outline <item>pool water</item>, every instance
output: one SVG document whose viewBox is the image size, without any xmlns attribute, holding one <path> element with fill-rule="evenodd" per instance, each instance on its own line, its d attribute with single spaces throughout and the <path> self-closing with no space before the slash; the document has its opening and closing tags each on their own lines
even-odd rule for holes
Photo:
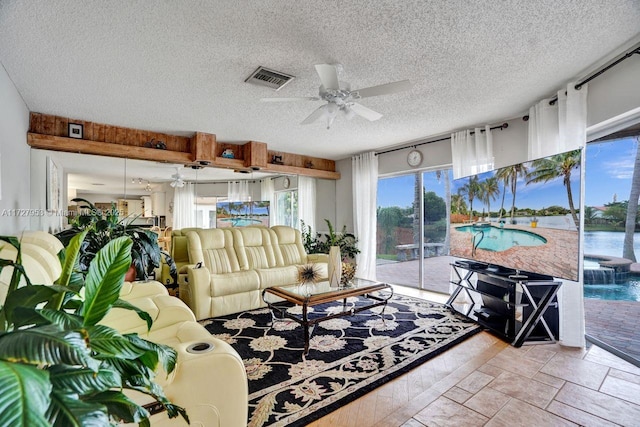
<svg viewBox="0 0 640 427">
<path fill-rule="evenodd" d="M 495 252 L 501 252 L 515 246 L 539 246 L 547 243 L 545 238 L 537 234 L 522 230 L 503 228 L 488 226 L 467 225 L 455 228 L 462 232 L 467 232 L 475 235 L 480 232 L 484 232 L 484 237 L 480 240 L 481 236 L 476 237 L 476 242 L 480 242 L 477 248 Z"/>
<path fill-rule="evenodd" d="M 252 225 L 261 224 L 260 220 L 253 219 L 239 218 L 226 218 L 219 221 L 224 222 L 230 222 L 233 227 L 237 227 L 248 226 Z"/>
<path fill-rule="evenodd" d="M 640 301 L 640 278 L 621 284 L 584 284 L 584 297 L 589 298 L 605 300 L 636 301 Z"/>
</svg>

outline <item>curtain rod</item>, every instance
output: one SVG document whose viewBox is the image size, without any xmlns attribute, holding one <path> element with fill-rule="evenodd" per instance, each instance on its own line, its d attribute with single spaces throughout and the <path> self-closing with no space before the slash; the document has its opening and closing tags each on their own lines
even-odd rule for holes
<svg viewBox="0 0 640 427">
<path fill-rule="evenodd" d="M 582 81 L 576 84 L 574 87 L 577 90 L 581 90 L 582 86 L 586 84 L 607 71 L 635 54 L 640 54 L 640 47 L 636 47 L 635 49 L 627 53 L 610 64 L 596 72 Z M 554 105 L 557 101 L 559 97 L 555 96 L 549 101 L 549 105 Z M 523 118 L 524 121 L 528 121 L 530 115 L 525 115 Z"/>
<path fill-rule="evenodd" d="M 447 140 L 451 139 L 450 135 L 449 137 L 446 137 L 430 141 L 427 141 L 414 144 L 393 149 L 383 151 L 374 153 L 376 156 L 406 149 L 413 148 L 424 145 Z M 490 127 L 490 130 L 500 129 L 500 130 L 508 128 L 508 123 L 505 122 L 501 125 Z M 471 135 L 475 134 L 475 131 L 470 132 Z M 485 132 L 485 129 L 481 129 L 481 132 Z"/>
</svg>

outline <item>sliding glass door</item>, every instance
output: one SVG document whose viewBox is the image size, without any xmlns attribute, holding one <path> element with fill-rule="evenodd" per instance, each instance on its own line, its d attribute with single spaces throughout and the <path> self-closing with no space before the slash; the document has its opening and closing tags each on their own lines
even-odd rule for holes
<svg viewBox="0 0 640 427">
<path fill-rule="evenodd" d="M 377 236 L 377 278 L 381 281 L 448 293 L 449 271 L 448 223 L 450 176 L 450 170 L 422 172 L 378 179 Z"/>
<path fill-rule="evenodd" d="M 586 153 L 584 258 L 584 284 L 586 331 L 588 337 L 611 347 L 640 362 L 640 328 L 636 325 L 640 315 L 640 231 L 638 209 L 638 200 L 640 193 L 640 127 L 609 136 L 605 141 L 588 144 Z"/>
</svg>

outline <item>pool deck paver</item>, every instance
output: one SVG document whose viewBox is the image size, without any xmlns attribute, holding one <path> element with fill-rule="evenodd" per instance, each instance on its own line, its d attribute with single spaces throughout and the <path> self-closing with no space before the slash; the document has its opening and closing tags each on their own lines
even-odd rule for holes
<svg viewBox="0 0 640 427">
<path fill-rule="evenodd" d="M 640 360 L 640 302 L 603 300 L 584 298 L 585 312 L 586 333 L 602 341 L 635 358 Z M 457 259 L 449 256 L 424 258 L 425 283 L 423 289 L 441 293 L 448 294 L 451 271 L 450 263 Z M 377 265 L 377 279 L 389 283 L 416 287 L 419 268 L 419 259 L 405 262 L 393 262 Z"/>
</svg>

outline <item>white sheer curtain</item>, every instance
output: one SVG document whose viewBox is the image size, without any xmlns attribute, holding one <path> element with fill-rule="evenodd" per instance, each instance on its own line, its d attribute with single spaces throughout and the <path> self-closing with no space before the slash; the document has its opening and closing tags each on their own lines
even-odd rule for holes
<svg viewBox="0 0 640 427">
<path fill-rule="evenodd" d="M 470 130 L 455 132 L 451 136 L 453 175 L 454 179 L 477 174 L 494 169 L 494 162 L 492 132 L 487 124 L 484 129 L 479 128 L 475 128 L 473 134 Z"/>
<path fill-rule="evenodd" d="M 269 225 L 275 225 L 275 218 L 274 214 L 275 204 L 274 181 L 270 178 L 266 178 L 261 181 L 261 201 L 269 201 Z"/>
<path fill-rule="evenodd" d="M 174 190 L 173 224 L 174 229 L 190 228 L 195 226 L 195 203 L 194 188 L 192 183 L 185 183 L 184 187 L 176 187 Z"/>
<path fill-rule="evenodd" d="M 575 82 L 570 82 L 568 87 L 557 92 L 558 100 L 554 105 L 549 105 L 549 99 L 545 99 L 530 108 L 529 117 L 528 158 L 531 160 L 586 147 L 587 93 L 587 85 L 582 86 L 580 90 L 575 89 Z M 581 347 L 585 346 L 585 319 L 583 293 L 583 282 L 564 281 L 559 293 L 558 298 L 560 305 L 559 315 L 560 319 L 560 341 L 562 345 Z M 584 181 L 584 168 L 581 169 L 583 183 Z M 585 154 L 583 149 L 582 159 L 584 162 Z"/>
<path fill-rule="evenodd" d="M 249 185 L 248 181 L 236 181 L 234 182 L 228 182 L 228 187 L 227 198 L 229 202 L 239 202 L 250 201 Z"/>
<path fill-rule="evenodd" d="M 534 105 L 529 109 L 528 134 L 528 160 L 532 160 L 577 149 L 583 148 L 586 142 L 587 96 L 587 85 L 582 86 L 580 90 L 575 89 L 576 81 L 568 84 L 567 88 L 557 92 L 557 100 L 553 105 L 549 104 L 550 99 L 545 99 Z"/>
<path fill-rule="evenodd" d="M 316 228 L 316 220 L 315 216 L 316 208 L 316 182 L 314 178 L 303 176 L 298 176 L 298 211 L 299 221 L 304 222 L 306 226 L 311 227 L 314 231 Z M 301 229 L 301 222 L 297 227 Z"/>
<path fill-rule="evenodd" d="M 374 152 L 359 154 L 352 157 L 353 210 L 355 235 L 358 239 L 358 247 L 361 253 L 357 255 L 357 277 L 376 281 L 376 203 L 378 172 L 378 159 Z"/>
</svg>

